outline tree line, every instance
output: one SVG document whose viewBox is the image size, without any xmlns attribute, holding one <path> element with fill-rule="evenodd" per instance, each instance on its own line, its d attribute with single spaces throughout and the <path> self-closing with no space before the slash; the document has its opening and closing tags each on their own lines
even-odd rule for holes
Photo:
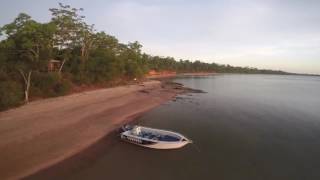
<svg viewBox="0 0 320 180">
<path fill-rule="evenodd" d="M 162 71 L 166 70 L 178 72 L 224 72 L 247 73 L 262 73 L 285 74 L 281 71 L 262 70 L 251 68 L 234 67 L 229 65 L 221 65 L 214 63 L 205 63 L 200 61 L 176 60 L 171 57 L 162 57 L 149 55 L 141 51 L 142 46 L 138 41 L 126 43 L 120 43 L 116 37 L 110 35 L 103 31 L 97 31 L 94 26 L 85 22 L 85 16 L 82 15 L 83 10 L 59 3 L 58 8 L 50 8 L 51 16 L 51 20 L 45 23 L 41 23 L 34 20 L 27 14 L 21 13 L 10 23 L 0 27 L 0 110 L 23 103 L 27 103 L 30 98 L 59 96 L 68 93 L 72 87 L 83 85 L 104 84 L 127 81 L 136 78 L 141 78 L 150 70 Z M 58 63 L 58 67 L 52 71 L 48 69 L 49 63 Z"/>
</svg>

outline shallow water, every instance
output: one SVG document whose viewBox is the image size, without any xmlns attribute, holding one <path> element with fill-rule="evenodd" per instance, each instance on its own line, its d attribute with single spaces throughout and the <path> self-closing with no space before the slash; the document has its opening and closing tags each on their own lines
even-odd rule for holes
<svg viewBox="0 0 320 180">
<path fill-rule="evenodd" d="M 206 77 L 198 77 L 178 78 L 174 80 L 189 87 L 203 90 L 207 92 L 203 94 L 195 94 L 179 96 L 176 101 L 169 102 L 147 113 L 140 118 L 138 123 L 142 125 L 173 130 L 181 133 L 192 139 L 196 143 L 177 150 L 164 151 L 147 149 L 120 141 L 115 142 L 102 156 L 87 165 L 57 175 L 59 179 L 133 179 L 146 180 L 179 179 L 183 180 L 190 179 L 217 179 L 221 180 L 228 179 L 246 180 L 275 179 L 283 180 L 320 179 L 320 77 L 264 75 L 221 75 Z"/>
</svg>

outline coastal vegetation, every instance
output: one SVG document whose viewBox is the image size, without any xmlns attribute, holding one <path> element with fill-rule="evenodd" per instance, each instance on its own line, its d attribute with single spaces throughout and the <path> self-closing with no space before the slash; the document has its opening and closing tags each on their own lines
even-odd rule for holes
<svg viewBox="0 0 320 180">
<path fill-rule="evenodd" d="M 38 22 L 33 19 L 28 14 L 20 13 L 12 22 L 1 27 L 0 32 L 0 110 L 6 109 L 30 101 L 30 98 L 43 98 L 63 95 L 68 93 L 76 87 L 95 85 L 99 85 L 108 86 L 125 82 L 135 79 L 143 78 L 149 70 L 160 71 L 173 71 L 178 73 L 187 72 L 251 73 L 285 74 L 285 72 L 268 70 L 260 70 L 255 68 L 243 67 L 235 67 L 228 65 L 222 65 L 214 63 L 207 63 L 199 61 L 181 60 L 177 60 L 171 57 L 152 56 L 141 51 L 142 45 L 137 41 L 126 43 L 121 43 L 117 38 L 102 31 L 97 31 L 93 25 L 86 23 L 82 8 L 77 9 L 60 3 L 59 7 L 49 9 L 52 16 L 50 21 L 44 23 Z"/>
</svg>

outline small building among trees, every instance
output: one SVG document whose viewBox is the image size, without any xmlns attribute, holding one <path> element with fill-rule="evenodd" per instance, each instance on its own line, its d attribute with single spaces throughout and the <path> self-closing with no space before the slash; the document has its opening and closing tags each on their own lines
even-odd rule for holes
<svg viewBox="0 0 320 180">
<path fill-rule="evenodd" d="M 48 61 L 48 72 L 50 72 L 59 71 L 59 70 L 61 66 L 61 61 L 57 60 L 51 59 Z"/>
</svg>

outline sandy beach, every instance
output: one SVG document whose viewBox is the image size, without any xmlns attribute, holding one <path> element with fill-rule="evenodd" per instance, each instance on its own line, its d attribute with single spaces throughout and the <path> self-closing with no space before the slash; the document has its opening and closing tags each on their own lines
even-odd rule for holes
<svg viewBox="0 0 320 180">
<path fill-rule="evenodd" d="M 21 107 L 2 112 L 0 112 L 0 175 L 2 179 L 16 179 L 28 176 L 57 163 L 80 152 L 96 142 L 123 124 L 131 120 L 136 116 L 153 108 L 175 97 L 179 93 L 185 91 L 179 85 L 172 83 L 165 83 L 153 80 L 149 80 L 144 83 L 97 90 L 70 95 L 61 97 L 35 101 Z"/>
</svg>

